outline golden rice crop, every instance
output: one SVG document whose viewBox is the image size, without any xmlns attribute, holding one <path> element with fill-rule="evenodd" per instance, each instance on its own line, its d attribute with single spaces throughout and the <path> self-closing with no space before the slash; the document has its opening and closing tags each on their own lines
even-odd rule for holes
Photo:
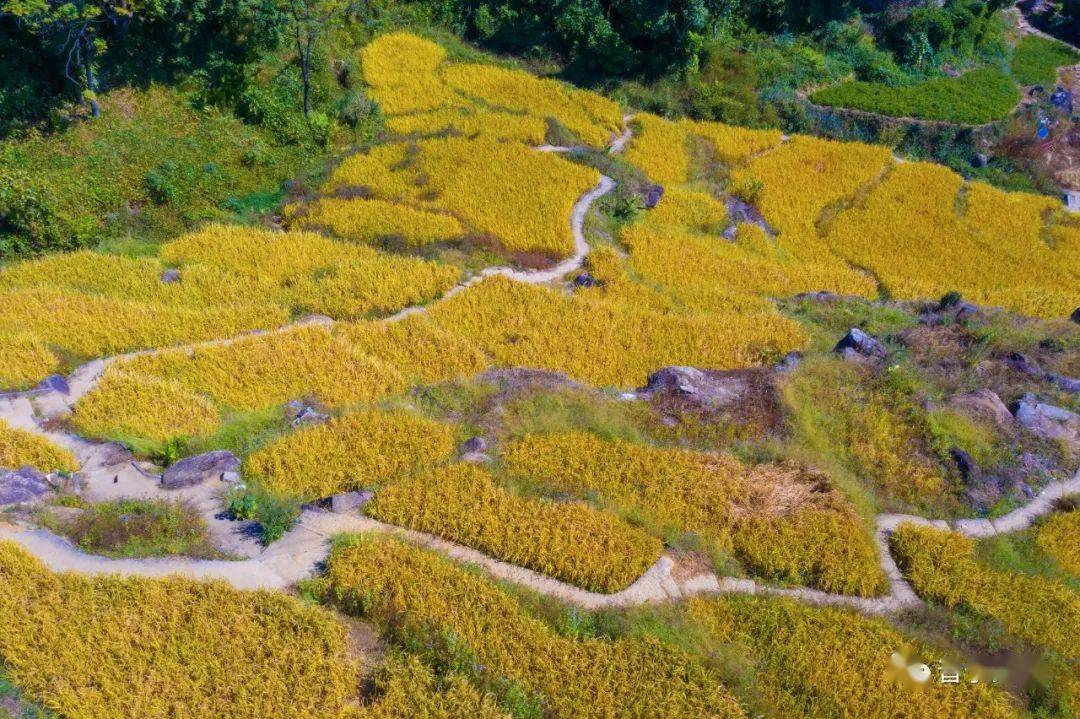
<svg viewBox="0 0 1080 719">
<path fill-rule="evenodd" d="M 274 304 L 276 297 L 215 266 L 197 264 L 181 267 L 181 281 L 167 284 L 160 280 L 166 266 L 157 258 L 132 258 L 83 250 L 71 253 L 51 255 L 10 265 L 0 270 L 0 287 L 10 289 L 39 289 L 74 292 L 103 297 L 149 303 L 156 305 L 201 308 L 219 305 L 235 305 Z"/>
<path fill-rule="evenodd" d="M 125 372 L 109 370 L 94 388 L 78 401 L 72 418 L 75 428 L 84 436 L 118 439 L 133 437 L 164 443 L 176 437 L 196 437 L 211 434 L 218 426 L 220 413 L 211 401 L 184 386 L 178 382 Z"/>
<path fill-rule="evenodd" d="M 245 466 L 245 473 L 260 479 L 270 491 L 310 500 L 327 497 L 342 491 L 379 487 L 412 470 L 447 458 L 454 449 L 452 430 L 449 426 L 402 411 L 367 410 L 337 417 L 322 425 L 301 429 L 271 443 L 249 457 Z"/>
<path fill-rule="evenodd" d="M 611 514 L 596 510 L 581 502 L 557 502 L 525 499 L 502 489 L 488 472 L 469 464 L 458 464 L 444 468 L 422 472 L 379 491 L 366 512 L 374 517 L 388 523 L 427 532 L 477 549 L 491 556 L 594 591 L 616 592 L 632 584 L 660 557 L 662 543 Z"/>
<path fill-rule="evenodd" d="M 192 350 L 176 350 L 124 360 L 110 367 L 106 372 L 123 371 L 175 381 L 190 391 L 206 395 L 222 408 L 241 411 L 264 409 L 298 398 L 309 397 L 335 407 L 370 401 L 403 391 L 409 385 L 391 366 L 355 350 L 325 327 L 309 326 L 265 335 L 246 337 L 224 345 L 198 347 Z"/>
<path fill-rule="evenodd" d="M 726 205 L 707 192 L 679 187 L 667 189 L 660 203 L 643 216 L 642 223 L 657 227 L 679 227 L 696 232 L 718 235 L 728 226 L 728 217 Z"/>
<path fill-rule="evenodd" d="M 782 133 L 777 130 L 758 130 L 710 122 L 695 122 L 684 120 L 678 123 L 687 134 L 702 137 L 709 141 L 710 146 L 718 159 L 729 166 L 741 164 L 754 155 L 779 146 L 782 141 Z"/>
<path fill-rule="evenodd" d="M 680 226 L 664 225 L 648 216 L 645 221 L 625 228 L 620 237 L 631 249 L 629 267 L 644 281 L 659 287 L 684 305 L 702 312 L 708 312 L 727 307 L 739 310 L 775 314 L 775 310 L 766 302 L 767 298 L 783 298 L 802 292 L 826 289 L 842 294 L 875 295 L 874 283 L 839 263 L 828 263 L 828 256 L 819 262 L 786 260 L 774 242 L 760 234 L 760 228 L 745 226 L 739 229 L 736 243 L 729 242 L 718 236 L 687 231 Z M 770 246 L 775 249 L 764 255 Z"/>
<path fill-rule="evenodd" d="M 0 419 L 0 467 L 16 469 L 26 466 L 32 466 L 44 472 L 62 471 L 73 472 L 79 470 L 79 465 L 74 455 L 69 451 L 36 434 L 20 429 L 11 427 L 6 421 Z"/>
<path fill-rule="evenodd" d="M 447 55 L 441 46 L 408 33 L 397 32 L 380 36 L 363 48 L 361 55 L 363 77 L 384 111 L 390 115 L 470 105 L 435 74 Z"/>
<path fill-rule="evenodd" d="M 199 262 L 216 265 L 257 284 L 271 286 L 299 310 L 323 313 L 342 318 L 362 316 L 370 312 L 390 312 L 437 298 L 457 282 L 460 273 L 456 268 L 422 260 L 385 254 L 371 248 L 335 241 L 317 234 L 302 232 L 282 233 L 237 226 L 213 225 L 168 243 L 161 248 L 161 256 L 172 263 Z"/>
<path fill-rule="evenodd" d="M 888 148 L 857 143 L 844 143 L 804 136 L 797 136 L 775 150 L 764 154 L 732 173 L 731 186 L 735 189 L 753 187 L 760 182 L 760 190 L 753 193 L 753 202 L 779 234 L 777 242 L 784 255 L 793 261 L 827 265 L 836 275 L 843 275 L 844 264 L 819 237 L 818 224 L 826 211 L 848 202 L 883 173 L 892 160 Z M 849 282 L 857 285 L 866 281 L 853 269 L 848 269 Z"/>
<path fill-rule="evenodd" d="M 601 386 L 633 387 L 642 385 L 653 370 L 666 365 L 688 365 L 720 369 L 747 366 L 805 344 L 806 338 L 798 325 L 776 313 L 718 313 L 707 317 L 663 315 L 622 303 L 600 301 L 584 296 L 567 297 L 564 293 L 493 277 L 432 307 L 429 314 L 441 328 L 464 337 L 493 357 L 498 365 L 533 367 L 565 372 L 582 381 Z"/>
<path fill-rule="evenodd" d="M 958 194 L 964 186 L 962 178 L 946 168 L 928 163 L 906 163 L 895 168 L 867 197 L 864 206 L 840 214 L 825 238 L 830 247 L 849 261 L 872 270 L 893 297 L 908 299 L 938 297 L 950 290 L 960 291 L 967 299 L 980 304 L 1002 306 L 1031 315 L 1051 318 L 1067 316 L 1075 307 L 1080 287 L 1080 277 L 1040 235 L 1045 215 L 1053 206 L 1049 198 L 1005 192 L 978 182 L 965 187 L 966 212 L 960 215 L 956 207 Z"/>
<path fill-rule="evenodd" d="M 419 150 L 414 167 L 428 178 L 428 188 L 437 193 L 436 205 L 456 215 L 479 233 L 494 236 L 510 251 L 533 252 L 558 257 L 571 254 L 573 247 L 570 219 L 577 200 L 600 181 L 597 171 L 571 162 L 552 153 L 541 153 L 516 143 L 505 143 L 483 138 L 471 141 L 461 138 L 444 138 L 418 143 Z"/>
<path fill-rule="evenodd" d="M 502 453 L 510 472 L 550 489 L 578 496 L 595 496 L 622 512 L 646 517 L 662 531 L 696 532 L 721 546 L 734 547 L 738 556 L 757 574 L 786 581 L 809 583 L 829 591 L 873 595 L 885 588 L 871 536 L 855 514 L 836 493 L 811 490 L 821 479 L 787 465 L 746 466 L 731 456 L 657 448 L 621 441 L 607 441 L 581 432 L 546 435 L 529 435 L 506 446 Z"/>
<path fill-rule="evenodd" d="M 369 154 L 350 157 L 333 173 L 324 190 L 331 192 L 350 187 L 366 187 L 382 198 L 417 200 L 422 194 L 424 206 L 453 214 L 475 233 L 494 238 L 511 251 L 562 257 L 573 252 L 573 239 L 570 222 L 573 207 L 579 198 L 600 180 L 597 172 L 550 153 L 541 153 L 516 143 L 507 143 L 483 137 L 472 140 L 456 137 L 427 140 L 412 144 L 403 153 L 375 148 Z"/>
<path fill-rule="evenodd" d="M 995 571 L 980 564 L 974 557 L 975 541 L 957 533 L 907 523 L 900 525 L 890 540 L 900 568 L 920 596 L 950 607 L 965 606 L 999 620 L 1008 632 L 1033 643 L 1053 649 L 1066 658 L 1080 658 L 1080 595 L 1057 580 L 1039 576 L 1026 576 L 1011 572 Z"/>
<path fill-rule="evenodd" d="M 918 688 L 897 679 L 889 655 L 908 652 L 911 661 L 933 665 L 940 654 L 932 648 L 909 641 L 884 619 L 864 617 L 847 609 L 812 607 L 792 600 L 750 597 L 734 597 L 719 599 L 693 599 L 687 605 L 688 612 L 714 643 L 735 645 L 754 667 L 749 691 L 776 717 L 812 717 L 816 719 L 922 719 L 927 716 L 948 719 L 1010 719 L 1018 716 L 1006 691 L 985 683 L 949 685 L 932 682 Z M 840 677 L 859 676 L 857 681 L 840 681 Z"/>
<path fill-rule="evenodd" d="M 544 144 L 548 130 L 547 121 L 540 117 L 482 109 L 458 109 L 450 108 L 421 113 L 395 116 L 387 119 L 387 127 L 396 134 L 410 136 L 427 136 L 453 132 L 469 137 L 483 136 L 501 140 L 511 140 L 533 145 Z"/>
<path fill-rule="evenodd" d="M 449 636 L 475 656 L 477 669 L 494 682 L 514 681 L 529 695 L 539 695 L 545 717 L 583 719 L 614 717 L 630 719 L 657 719 L 742 717 L 743 712 L 714 674 L 684 652 L 648 637 L 614 641 L 602 638 L 577 641 L 557 635 L 525 611 L 514 599 L 485 579 L 425 550 L 392 539 L 362 536 L 336 547 L 330 558 L 326 578 L 332 595 L 347 609 L 358 611 L 408 636 Z"/>
<path fill-rule="evenodd" d="M 324 229 L 341 238 L 370 245 L 390 244 L 398 243 L 414 249 L 435 243 L 449 241 L 460 237 L 464 232 L 462 225 L 452 216 L 418 209 L 404 205 L 375 200 L 325 198 L 305 206 L 304 211 L 293 220 L 292 225 L 300 229 Z"/>
<path fill-rule="evenodd" d="M 515 112 L 520 112 L 537 117 L 554 119 L 576 135 L 585 143 L 597 147 L 607 146 L 612 135 L 621 128 L 621 112 L 615 103 L 594 98 L 581 102 L 586 95 L 583 91 L 574 92 L 554 80 L 537 78 L 524 72 L 490 65 L 472 64 L 451 64 L 443 67 L 442 77 L 448 84 L 467 96 L 478 99 L 490 106 Z"/>
<path fill-rule="evenodd" d="M 32 334 L 20 332 L 0 334 L 0 387 L 7 389 L 20 389 L 35 383 L 56 370 L 60 364 L 59 359 L 40 339 Z"/>
<path fill-rule="evenodd" d="M 376 358 L 394 369 L 409 381 L 419 384 L 429 384 L 457 378 L 472 377 L 489 368 L 491 359 L 467 340 L 437 327 L 430 318 L 422 314 L 415 314 L 396 322 L 362 322 L 337 325 L 334 333 L 356 351 Z"/>
<path fill-rule="evenodd" d="M 72 574 L 53 574 L 12 543 L 0 543 L 0 617 L 0 659 L 13 681 L 36 702 L 71 719 L 218 717 L 261 719 L 268 717 L 307 717 L 343 719 L 356 697 L 359 677 L 357 665 L 347 657 L 345 626 L 329 613 L 279 593 L 235 591 L 222 583 L 200 583 L 179 578 L 159 579 L 86 578 Z"/>
<path fill-rule="evenodd" d="M 1080 510 L 1056 514 L 1034 531 L 1035 543 L 1044 552 L 1054 559 L 1062 568 L 1076 576 L 1080 576 Z"/>
<path fill-rule="evenodd" d="M 92 357 L 116 354 L 136 349 L 161 347 L 237 335 L 248 330 L 278 326 L 289 320 L 285 309 L 262 305 L 240 306 L 216 306 L 204 308 L 166 306 L 44 289 L 0 290 L 0 335 L 23 333 L 36 337 L 40 342 L 78 355 Z"/>
<path fill-rule="evenodd" d="M 393 652 L 379 669 L 374 679 L 375 700 L 356 711 L 355 719 L 453 719 L 457 718 L 482 719 L 512 719 L 500 708 L 493 694 L 481 693 L 461 674 L 451 674 L 437 678 L 431 670 L 416 657 Z"/>
<path fill-rule="evenodd" d="M 663 185 L 677 185 L 687 182 L 690 169 L 690 158 L 687 146 L 688 137 L 685 126 L 654 115 L 643 113 L 634 116 L 633 124 L 638 128 L 624 154 L 627 161 L 641 170 L 652 180 Z"/>
<path fill-rule="evenodd" d="M 377 145 L 364 153 L 356 153 L 345 158 L 332 172 L 329 179 L 322 189 L 328 194 L 339 193 L 354 194 L 362 189 L 386 200 L 399 200 L 414 199 L 421 191 L 416 174 L 409 169 L 409 163 L 414 154 L 413 146 L 403 143 Z"/>
</svg>

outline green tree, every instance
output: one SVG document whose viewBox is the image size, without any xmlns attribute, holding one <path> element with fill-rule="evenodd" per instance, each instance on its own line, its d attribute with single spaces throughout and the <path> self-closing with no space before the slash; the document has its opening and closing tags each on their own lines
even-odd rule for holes
<svg viewBox="0 0 1080 719">
<path fill-rule="evenodd" d="M 286 0 L 285 6 L 291 19 L 291 30 L 302 81 L 303 107 L 304 116 L 310 124 L 312 116 L 312 72 L 318 46 L 335 22 L 341 20 L 352 4 L 346 0 Z"/>
<path fill-rule="evenodd" d="M 62 59 L 64 75 L 73 86 L 80 89 L 95 118 L 100 112 L 96 97 L 98 90 L 98 62 L 107 50 L 111 39 L 125 35 L 132 20 L 139 16 L 161 15 L 165 8 L 163 0 L 3 0 L 0 4 L 0 14 L 13 18 L 27 30 L 39 36 L 45 46 L 50 48 Z"/>
</svg>

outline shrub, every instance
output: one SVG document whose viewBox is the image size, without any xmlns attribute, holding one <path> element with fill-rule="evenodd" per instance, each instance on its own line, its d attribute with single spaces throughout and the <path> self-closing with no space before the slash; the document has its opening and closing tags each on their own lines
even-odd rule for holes
<svg viewBox="0 0 1080 719">
<path fill-rule="evenodd" d="M 84 578 L 75 574 L 53 574 L 13 544 L 0 543 L 0 616 L 20 618 L 0 627 L 0 657 L 14 682 L 37 702 L 65 716 L 99 719 L 134 716 L 156 719 L 178 716 L 230 716 L 238 719 L 283 716 L 339 717 L 355 699 L 358 679 L 357 665 L 348 659 L 345 627 L 329 613 L 279 593 L 235 591 L 222 583 L 202 583 L 176 577 L 165 579 Z"/>
<path fill-rule="evenodd" d="M 391 539 L 362 536 L 338 545 L 333 551 L 326 575 L 330 595 L 346 609 L 376 620 L 399 638 L 415 637 L 420 645 L 431 646 L 436 637 L 453 637 L 452 645 L 476 658 L 465 664 L 486 683 L 516 682 L 524 691 L 539 695 L 546 716 L 588 719 L 611 716 L 668 719 L 680 717 L 741 717 L 743 712 L 711 672 L 680 650 L 662 644 L 654 639 L 631 639 L 617 642 L 605 639 L 577 641 L 560 637 L 523 610 L 516 600 L 481 577 L 424 550 Z"/>
<path fill-rule="evenodd" d="M 115 557 L 149 557 L 179 555 L 205 559 L 218 559 L 222 555 L 213 545 L 207 526 L 195 508 L 181 501 L 155 500 L 121 500 L 113 502 L 87 505 L 74 520 L 58 522 L 59 530 L 83 550 L 91 553 Z"/>
<path fill-rule="evenodd" d="M 980 68 L 969 72 L 958 78 L 936 78 L 905 86 L 893 86 L 880 83 L 851 81 L 819 90 L 811 95 L 811 100 L 819 104 L 849 108 L 896 117 L 907 117 L 967 124 L 983 124 L 1002 119 L 1011 113 L 1020 98 L 1014 81 L 997 68 Z"/>
<path fill-rule="evenodd" d="M 378 492 L 367 513 L 385 522 L 431 533 L 474 548 L 494 557 L 594 591 L 616 592 L 630 585 L 660 557 L 661 542 L 615 517 L 578 502 L 555 502 L 524 499 L 501 488 L 490 474 L 471 465 L 460 464 L 442 469 L 424 471 Z"/>
<path fill-rule="evenodd" d="M 6 421 L 0 419 L 0 467 L 16 469 L 29 465 L 43 472 L 61 471 L 66 472 L 76 472 L 79 468 L 79 464 L 72 452 L 57 446 L 42 436 L 20 429 L 11 427 Z"/>
<path fill-rule="evenodd" d="M 959 534 L 908 523 L 901 525 L 892 536 L 891 545 L 903 574 L 921 596 L 950 608 L 966 607 L 999 620 L 1008 632 L 1035 644 L 1049 648 L 1066 658 L 1080 656 L 1080 599 L 1075 592 L 1058 581 L 1045 577 L 1033 577 L 991 570 L 978 563 L 974 557 L 974 541 Z"/>
<path fill-rule="evenodd" d="M 452 429 L 448 426 L 401 411 L 389 412 L 372 410 L 353 413 L 336 418 L 323 425 L 302 429 L 268 445 L 248 458 L 244 471 L 259 480 L 270 491 L 309 500 L 323 498 L 342 491 L 382 486 L 418 467 L 445 459 L 454 449 Z"/>
</svg>

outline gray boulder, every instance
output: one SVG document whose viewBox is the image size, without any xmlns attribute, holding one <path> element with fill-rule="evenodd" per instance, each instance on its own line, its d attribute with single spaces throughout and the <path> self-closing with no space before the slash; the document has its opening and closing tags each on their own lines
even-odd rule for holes
<svg viewBox="0 0 1080 719">
<path fill-rule="evenodd" d="M 850 350 L 862 357 L 873 359 L 884 359 L 887 353 L 886 349 L 881 342 L 864 331 L 858 328 L 852 328 L 835 346 L 834 351 L 841 354 L 846 358 L 852 358 L 852 354 L 845 351 Z"/>
<path fill-rule="evenodd" d="M 1073 394 L 1080 394 L 1080 379 L 1072 378 L 1052 373 L 1048 373 L 1044 378 L 1064 391 Z"/>
<path fill-rule="evenodd" d="M 775 368 L 777 372 L 784 373 L 794 371 L 800 364 L 802 357 L 801 352 L 793 351 L 785 355 L 778 363 Z"/>
<path fill-rule="evenodd" d="M 949 405 L 970 414 L 992 421 L 995 425 L 1002 427 L 1010 425 L 1013 420 L 1013 415 L 995 392 L 988 389 L 981 389 L 974 392 L 954 396 L 949 401 Z"/>
<path fill-rule="evenodd" d="M 461 448 L 461 454 L 473 454 L 482 453 L 487 450 L 487 442 L 483 437 L 475 436 L 464 442 Z"/>
<path fill-rule="evenodd" d="M 222 480 L 227 474 L 240 472 L 240 461 L 230 451 L 219 450 L 184 459 L 167 468 L 162 476 L 161 484 L 164 489 L 179 489 L 198 485 L 209 479 Z"/>
<path fill-rule="evenodd" d="M 1073 446 L 1080 446 L 1080 415 L 1069 410 L 1041 402 L 1035 395 L 1028 393 L 1017 403 L 1014 413 L 1017 422 L 1030 431 L 1043 439 L 1063 441 Z"/>
<path fill-rule="evenodd" d="M 364 490 L 341 493 L 332 496 L 330 500 L 331 506 L 331 511 L 338 514 L 350 513 L 361 509 L 369 503 L 374 497 L 374 492 Z"/>
<path fill-rule="evenodd" d="M 599 283 L 589 272 L 583 272 L 575 277 L 574 284 L 576 287 L 587 288 L 599 286 Z"/>
<path fill-rule="evenodd" d="M 0 470 L 0 506 L 26 505 L 35 503 L 41 500 L 51 489 L 44 475 L 33 467 L 24 467 L 18 470 Z"/>
<path fill-rule="evenodd" d="M 647 209 L 654 209 L 659 204 L 665 193 L 664 187 L 660 185 L 653 185 L 647 190 L 644 201 L 644 204 Z"/>
<path fill-rule="evenodd" d="M 730 406 L 741 400 L 750 390 L 750 379 L 744 373 L 732 372 L 727 373 L 707 372 L 691 367 L 674 366 L 663 368 L 649 376 L 647 385 L 641 393 L 651 398 L 657 396 L 690 400 L 695 406 L 716 408 Z"/>
<path fill-rule="evenodd" d="M 966 451 L 958 447 L 954 447 L 948 451 L 960 474 L 963 481 L 967 485 L 978 483 L 981 478 L 981 471 L 979 466 L 975 459 Z"/>
<path fill-rule="evenodd" d="M 161 282 L 166 285 L 178 283 L 181 281 L 181 274 L 179 269 L 171 268 L 164 271 L 161 276 Z"/>
<path fill-rule="evenodd" d="M 37 385 L 37 389 L 57 392 L 66 395 L 70 394 L 70 388 L 65 377 L 59 374 L 54 374 L 45 378 Z"/>
</svg>

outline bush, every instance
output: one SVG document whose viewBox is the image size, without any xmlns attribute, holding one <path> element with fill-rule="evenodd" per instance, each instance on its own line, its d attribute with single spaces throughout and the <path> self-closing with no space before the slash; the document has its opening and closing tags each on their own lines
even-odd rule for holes
<svg viewBox="0 0 1080 719">
<path fill-rule="evenodd" d="M 122 500 L 116 502 L 88 505 L 78 517 L 69 522 L 60 522 L 58 529 L 84 551 L 114 557 L 150 557 L 175 555 L 206 559 L 220 558 L 221 554 L 213 545 L 207 526 L 196 510 L 192 506 L 179 501 L 153 500 Z"/>
</svg>

